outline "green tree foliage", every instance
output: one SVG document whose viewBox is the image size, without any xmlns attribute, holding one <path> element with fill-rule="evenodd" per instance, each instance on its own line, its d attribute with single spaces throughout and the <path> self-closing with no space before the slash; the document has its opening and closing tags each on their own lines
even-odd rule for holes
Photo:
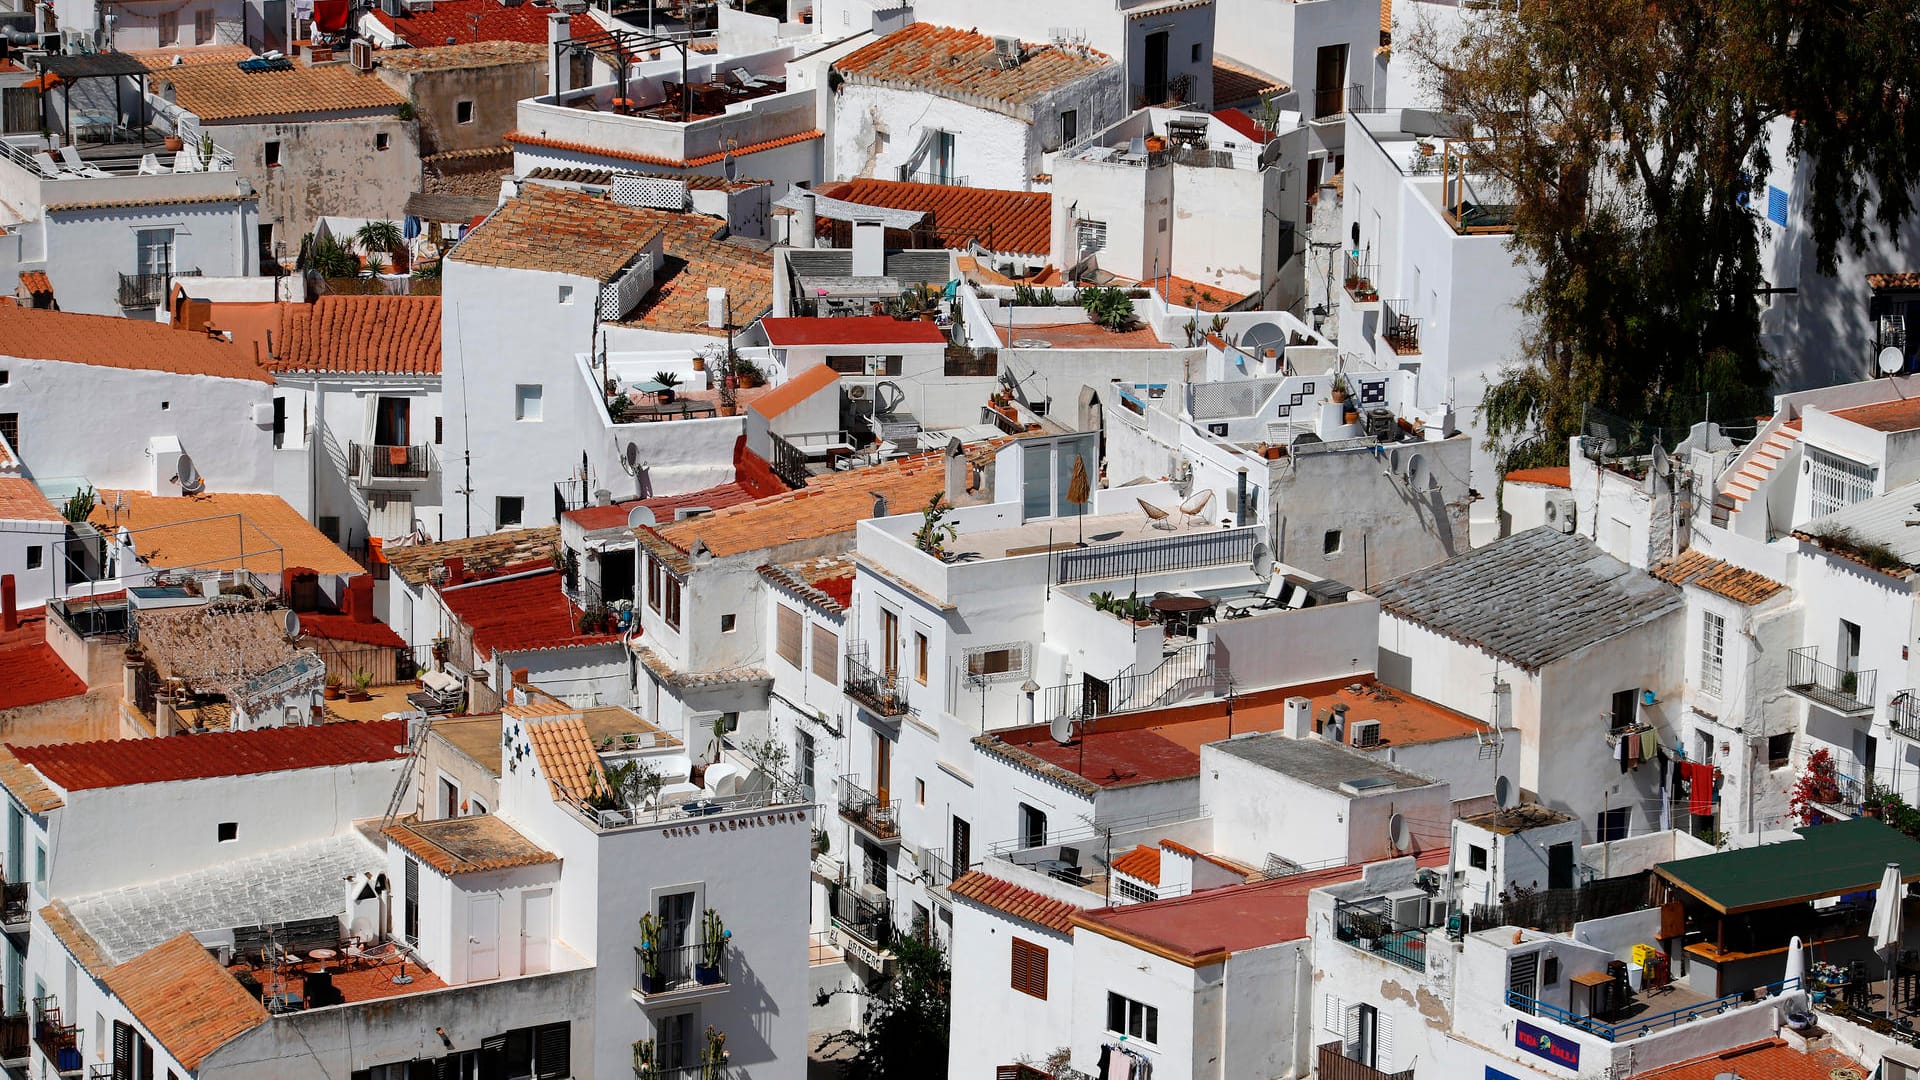
<svg viewBox="0 0 1920 1080">
<path fill-rule="evenodd" d="M 884 991 L 872 998 L 867 1008 L 865 1032 L 846 1034 L 845 1039 L 857 1052 L 847 1065 L 845 1080 L 945 1080 L 947 1073 L 949 1021 L 949 970 L 946 957 L 937 944 L 925 943 L 913 936 L 900 936 L 891 944 L 898 970 Z"/>
</svg>

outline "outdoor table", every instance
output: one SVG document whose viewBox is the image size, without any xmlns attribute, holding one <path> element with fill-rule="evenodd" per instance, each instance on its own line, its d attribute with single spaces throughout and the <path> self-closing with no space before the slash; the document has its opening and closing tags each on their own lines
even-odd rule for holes
<svg viewBox="0 0 1920 1080">
<path fill-rule="evenodd" d="M 1194 626 L 1199 622 L 1202 614 L 1212 610 L 1212 601 L 1199 597 L 1172 595 L 1157 597 L 1149 603 L 1149 608 L 1164 617 L 1165 622 L 1183 629 L 1186 633 L 1191 634 Z"/>
</svg>

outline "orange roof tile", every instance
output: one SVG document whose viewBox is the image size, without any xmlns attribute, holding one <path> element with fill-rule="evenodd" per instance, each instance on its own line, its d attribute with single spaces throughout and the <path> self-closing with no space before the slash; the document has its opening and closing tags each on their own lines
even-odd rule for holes
<svg viewBox="0 0 1920 1080">
<path fill-rule="evenodd" d="M 125 54 L 144 63 L 150 71 L 161 71 L 171 67 L 211 63 L 235 63 L 251 58 L 254 54 L 253 49 L 244 44 L 165 48 L 129 51 Z"/>
<path fill-rule="evenodd" d="M 15 304 L 0 304 L 0 354 L 21 358 L 85 364 L 93 366 L 271 382 L 272 375 L 252 359 L 251 351 L 201 335 L 182 333 L 156 322 L 28 308 Z"/>
<path fill-rule="evenodd" d="M 453 248 L 449 258 L 462 263 L 573 274 L 608 282 L 635 259 L 661 229 L 652 211 L 585 194 L 534 185 L 500 207 Z"/>
<path fill-rule="evenodd" d="M 32 521 L 55 522 L 65 520 L 33 482 L 22 477 L 0 476 L 0 521 Z M 0 449 L 0 462 L 7 458 L 4 449 Z"/>
<path fill-rule="evenodd" d="M 947 344 L 946 332 L 933 323 L 920 320 L 901 320 L 886 316 L 866 316 L 846 317 L 769 317 L 761 320 L 761 327 L 774 347 L 833 345 Z"/>
<path fill-rule="evenodd" d="M 1064 934 L 1070 933 L 1073 915 L 1079 908 L 1071 903 L 1013 884 L 980 871 L 971 871 L 956 879 L 949 888 L 951 894 L 996 910 L 1014 918 Z"/>
<path fill-rule="evenodd" d="M 736 160 L 758 153 L 824 137 L 822 130 L 811 129 L 733 148 L 729 151 L 716 152 L 685 159 L 676 159 L 624 150 L 600 145 L 553 139 L 523 131 L 510 131 L 504 137 L 506 142 L 563 150 L 604 158 L 611 158 L 677 168 L 694 168 L 719 163 L 731 157 Z"/>
<path fill-rule="evenodd" d="M 757 398 L 748 405 L 749 410 L 768 418 L 779 415 L 838 382 L 840 374 L 822 362 L 792 377 L 769 393 Z"/>
<path fill-rule="evenodd" d="M 290 70 L 245 72 L 235 64 L 215 63 L 169 67 L 155 73 L 151 81 L 159 85 L 172 85 L 176 104 L 208 122 L 323 113 L 392 112 L 407 100 L 375 75 L 359 72 L 345 64 L 311 65 L 297 62 Z"/>
<path fill-rule="evenodd" d="M 1893 272 L 1891 273 L 1871 273 L 1866 275 L 1869 286 L 1874 289 L 1920 289 L 1920 272 Z"/>
<path fill-rule="evenodd" d="M 570 602 L 561 586 L 559 574 L 547 559 L 535 563 L 505 567 L 501 578 L 443 590 L 439 595 L 451 615 L 470 628 L 472 644 L 485 655 L 607 644 L 619 640 L 619 634 L 585 633 L 578 630 L 581 611 Z M 522 570 L 545 571 L 516 577 Z"/>
<path fill-rule="evenodd" d="M 1112 861 L 1111 870 L 1157 886 L 1160 880 L 1160 848 L 1142 843 Z"/>
<path fill-rule="evenodd" d="M 109 954 L 72 914 L 62 900 L 54 900 L 38 912 L 53 934 L 73 956 L 75 961 L 93 975 L 103 975 L 114 965 Z"/>
<path fill-rule="evenodd" d="M 1170 851 L 1194 859 L 1204 861 L 1226 870 L 1244 875 L 1249 872 L 1248 868 L 1241 866 L 1221 857 L 1210 854 L 1169 839 L 1162 839 L 1159 846 L 1165 851 Z"/>
<path fill-rule="evenodd" d="M 558 856 L 541 848 L 496 815 L 486 814 L 421 822 L 411 816 L 385 828 L 384 834 L 432 868 L 448 876 L 500 870 L 558 862 Z"/>
<path fill-rule="evenodd" d="M 771 309 L 773 292 L 772 255 L 717 237 L 718 221 L 695 214 L 651 211 L 666 229 L 663 264 L 656 273 L 654 290 L 621 323 L 662 331 L 725 337 L 727 330 L 708 326 L 707 289 L 714 286 L 726 287 L 735 326 L 745 326 Z"/>
<path fill-rule="evenodd" d="M 585 798 L 600 786 L 603 773 L 600 760 L 582 718 L 570 718 L 525 723 L 527 735 L 540 766 L 544 771 L 553 795 L 559 797 L 558 785 L 576 798 Z"/>
<path fill-rule="evenodd" d="M 475 38 L 532 43 L 544 46 L 548 40 L 548 17 L 558 9 L 542 0 L 507 7 L 496 0 L 438 0 L 430 6 L 423 4 L 395 16 L 376 6 L 371 13 L 382 25 L 416 48 L 445 47 L 449 38 L 471 43 Z M 568 33 L 576 38 L 590 38 L 604 33 L 589 13 L 571 16 Z M 379 54 L 382 62 L 395 52 L 391 50 Z"/>
<path fill-rule="evenodd" d="M 441 304 L 439 296 L 359 295 L 325 295 L 311 305 L 289 305 L 284 309 L 281 334 L 269 366 L 280 372 L 434 375 L 441 374 Z"/>
<path fill-rule="evenodd" d="M 1749 605 L 1761 603 L 1785 589 L 1785 585 L 1765 576 L 1713 557 L 1702 551 L 1690 550 L 1655 567 L 1652 572 L 1657 578 L 1681 585 L 1694 585 L 1740 603 Z"/>
<path fill-rule="evenodd" d="M 1113 65 L 1105 54 L 1089 49 L 1071 49 L 1058 46 L 1022 44 L 1027 58 L 1015 67 L 1003 70 L 995 60 L 994 39 L 988 35 L 925 23 L 916 23 L 885 36 L 847 56 L 835 65 L 847 82 L 924 91 L 936 95 L 1001 103 L 1026 113 L 1026 107 L 1045 94 Z"/>
<path fill-rule="evenodd" d="M 1902 432 L 1920 428 L 1920 399 L 1897 399 L 1839 410 L 1832 414 L 1838 418 L 1882 432 Z"/>
<path fill-rule="evenodd" d="M 1715 1080 L 1723 1076 L 1736 1076 L 1741 1080 L 1834 1080 L 1845 1076 L 1864 1077 L 1871 1073 L 1858 1062 L 1831 1047 L 1815 1047 L 1803 1052 L 1780 1039 L 1775 1038 L 1639 1073 L 1640 1080 Z"/>
<path fill-rule="evenodd" d="M 1216 54 L 1213 64 L 1213 98 L 1216 105 L 1231 105 L 1256 101 L 1271 94 L 1284 92 L 1289 88 L 1284 81 L 1227 57 Z M 1392 0 L 1382 0 L 1383 6 Z"/>
<path fill-rule="evenodd" d="M 16 758 L 66 792 L 209 778 L 243 776 L 395 760 L 405 756 L 405 727 L 402 722 L 384 720 L 221 732 L 192 736 L 117 739 L 9 747 Z"/>
<path fill-rule="evenodd" d="M 121 525 L 133 530 L 136 553 L 156 569 L 176 568 L 229 569 L 243 566 L 261 573 L 278 573 L 288 567 L 303 566 L 322 574 L 356 575 L 364 569 L 277 495 L 213 492 L 193 496 L 161 497 L 137 490 L 113 491 L 102 489 L 90 520 L 105 531 Z M 127 506 L 117 516 L 109 508 L 123 495 Z M 242 517 L 247 528 L 236 530 L 233 516 Z M 164 331 L 179 337 L 193 336 Z"/>
<path fill-rule="evenodd" d="M 1220 286 L 1169 275 L 1149 284 L 1170 304 L 1185 307 L 1191 307 L 1208 312 L 1222 312 L 1249 295 L 1228 290 Z"/>
<path fill-rule="evenodd" d="M 64 806 L 64 801 L 47 786 L 38 773 L 22 764 L 9 747 L 0 746 L 0 782 L 22 805 L 31 814 L 42 814 Z"/>
<path fill-rule="evenodd" d="M 383 50 L 376 53 L 376 62 L 380 67 L 402 72 L 412 72 L 472 69 L 520 64 L 544 65 L 547 58 L 545 20 L 543 16 L 538 23 L 539 37 L 522 40 L 495 40 L 473 41 L 451 45 Z M 428 14 L 429 10 L 418 10 L 395 18 L 382 11 L 383 22 L 408 20 Z M 488 16 L 512 9 L 495 6 L 492 10 L 484 9 Z M 440 3 L 431 12 L 437 14 Z M 463 15 L 459 17 L 464 23 L 467 17 Z"/>
<path fill-rule="evenodd" d="M 819 193 L 845 202 L 925 213 L 936 241 L 946 249 L 963 250 L 975 240 L 990 251 L 1046 257 L 1051 251 L 1051 194 L 861 178 L 828 186 Z"/>
<path fill-rule="evenodd" d="M 267 1021 L 268 1015 L 260 1003 L 189 933 L 185 932 L 104 973 L 106 985 L 179 1064 L 190 1070 L 197 1068 L 212 1052 L 235 1037 Z"/>
<path fill-rule="evenodd" d="M 1570 467 L 1564 466 L 1512 470 L 1505 475 L 1505 481 L 1511 483 L 1529 483 L 1571 489 Z"/>
<path fill-rule="evenodd" d="M 165 196 L 133 199 L 129 198 L 72 202 L 49 203 L 43 208 L 49 212 L 68 212 L 158 206 L 179 206 L 221 204 L 256 201 L 257 195 L 234 192 L 196 196 Z"/>
<path fill-rule="evenodd" d="M 437 543 L 390 548 L 385 553 L 389 565 L 405 582 L 416 586 L 427 582 L 433 569 L 443 565 L 448 558 L 460 558 L 467 579 L 482 578 L 495 574 L 502 567 L 549 555 L 558 544 L 559 526 L 551 525 L 534 528 L 502 531 L 468 538 L 448 540 Z"/>
<path fill-rule="evenodd" d="M 21 289 L 30 296 L 35 296 L 52 293 L 53 289 L 48 275 L 43 271 L 21 271 L 19 277 Z"/>
</svg>

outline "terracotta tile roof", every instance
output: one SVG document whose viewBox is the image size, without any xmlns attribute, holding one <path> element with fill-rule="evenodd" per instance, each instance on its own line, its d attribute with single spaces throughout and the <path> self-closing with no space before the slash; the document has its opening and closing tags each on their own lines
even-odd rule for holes
<svg viewBox="0 0 1920 1080">
<path fill-rule="evenodd" d="M 1570 467 L 1565 466 L 1544 467 L 1514 470 L 1505 474 L 1505 481 L 1511 483 L 1528 483 L 1570 489 L 1571 485 Z"/>
<path fill-rule="evenodd" d="M 707 289 L 718 285 L 727 288 L 735 326 L 745 326 L 772 308 L 774 263 L 770 254 L 716 237 L 716 220 L 698 215 L 647 211 L 659 215 L 666 230 L 663 264 L 656 275 L 654 288 L 621 324 L 663 331 L 725 337 L 726 330 L 708 326 Z"/>
<path fill-rule="evenodd" d="M 531 559 L 548 556 L 558 543 L 560 527 L 552 525 L 528 529 L 508 530 L 473 537 L 443 541 L 438 543 L 390 548 L 385 552 L 389 566 L 408 583 L 416 586 L 426 583 L 433 568 L 442 566 L 447 558 L 462 559 L 464 573 L 469 579 L 493 576 L 504 566 L 523 563 Z"/>
<path fill-rule="evenodd" d="M 1874 289 L 1920 289 L 1920 272 L 1893 272 L 1891 273 L 1871 273 L 1866 275 L 1869 286 Z"/>
<path fill-rule="evenodd" d="M 149 370 L 185 375 L 197 375 L 271 383 L 272 375 L 252 359 L 251 351 L 198 334 L 181 333 L 156 322 L 28 308 L 15 304 L 0 304 L 0 355 L 135 370 Z"/>
<path fill-rule="evenodd" d="M 0 475 L 0 521 L 32 521 L 55 522 L 65 520 L 33 482 L 22 477 Z M 0 465 L 10 459 L 3 446 L 0 446 Z"/>
<path fill-rule="evenodd" d="M 1213 101 L 1220 105 L 1232 105 L 1256 101 L 1275 93 L 1282 93 L 1289 89 L 1286 82 L 1232 59 L 1216 54 L 1213 64 Z M 1383 6 L 1392 0 L 1382 0 Z"/>
<path fill-rule="evenodd" d="M 150 71 L 158 72 L 171 67 L 213 63 L 234 63 L 251 58 L 254 54 L 251 47 L 243 44 L 210 46 L 165 48 L 129 51 L 125 54 L 145 63 Z"/>
<path fill-rule="evenodd" d="M 364 569 L 280 497 L 267 494 L 208 492 L 192 496 L 162 497 L 135 490 L 116 491 L 101 489 L 90 521 L 105 531 L 121 525 L 133 530 L 136 553 L 156 569 L 192 567 L 230 569 L 243 565 L 264 573 L 277 573 L 287 567 L 303 566 L 322 574 L 355 575 Z M 124 495 L 126 506 L 117 516 L 109 508 Z M 243 518 L 248 528 L 236 531 L 233 515 Z M 218 484 L 219 477 L 208 477 L 209 484 Z"/>
<path fill-rule="evenodd" d="M 885 36 L 839 60 L 835 65 L 847 82 L 921 91 L 941 96 L 992 102 L 1022 109 L 1044 95 L 1112 65 L 1112 60 L 1100 52 L 1047 45 L 1022 44 L 1027 58 L 1013 69 L 1002 69 L 995 60 L 994 40 L 987 35 L 925 23 L 916 23 Z"/>
<path fill-rule="evenodd" d="M 951 894 L 993 909 L 1011 917 L 1064 934 L 1071 933 L 1073 915 L 1080 909 L 1075 905 L 991 876 L 982 871 L 971 871 L 954 880 L 949 889 Z"/>
<path fill-rule="evenodd" d="M 173 86 L 175 103 L 206 121 L 216 121 L 375 110 L 391 112 L 407 100 L 375 75 L 355 71 L 349 64 L 308 65 L 296 62 L 294 68 L 279 71 L 245 72 L 236 65 L 221 63 L 173 67 L 154 74 L 151 83 Z"/>
<path fill-rule="evenodd" d="M 1160 847 L 1142 844 L 1112 860 L 1110 868 L 1114 871 L 1157 886 L 1160 880 Z"/>
<path fill-rule="evenodd" d="M 559 862 L 558 856 L 539 847 L 497 815 L 487 814 L 422 822 L 410 816 L 384 829 L 384 835 L 442 874 L 451 876 Z"/>
<path fill-rule="evenodd" d="M 284 306 L 281 331 L 268 366 L 278 372 L 434 375 L 441 374 L 441 301 L 439 296 L 359 295 L 324 295 L 311 305 L 291 304 Z"/>
<path fill-rule="evenodd" d="M 1740 603 L 1749 605 L 1761 603 L 1785 589 L 1785 585 L 1758 573 L 1741 568 L 1697 550 L 1690 550 L 1655 567 L 1652 572 L 1657 578 L 1681 585 L 1694 585 Z"/>
<path fill-rule="evenodd" d="M 568 512 L 563 516 L 588 532 L 612 528 L 625 528 L 634 509 L 643 506 L 654 513 L 656 521 L 673 521 L 677 510 L 699 507 L 716 510 L 751 500 L 753 495 L 736 482 L 681 494 L 620 502 L 605 506 L 591 506 Z"/>
<path fill-rule="evenodd" d="M 361 622 L 346 614 L 307 612 L 299 615 L 303 635 L 335 641 L 343 641 L 403 649 L 408 645 L 391 627 L 381 621 Z"/>
<path fill-rule="evenodd" d="M 74 957 L 75 961 L 92 975 L 103 975 L 114 966 L 111 956 L 71 913 L 63 901 L 55 900 L 40 910 L 40 915 L 54 935 Z"/>
<path fill-rule="evenodd" d="M 29 297 L 52 294 L 53 288 L 48 275 L 43 271 L 21 271 L 19 275 L 20 287 Z"/>
<path fill-rule="evenodd" d="M 1211 115 L 1225 124 L 1237 133 L 1260 145 L 1264 145 L 1272 139 L 1271 133 L 1262 128 L 1250 114 L 1239 108 L 1226 108 L 1214 111 Z"/>
<path fill-rule="evenodd" d="M 1909 431 L 1920 427 L 1920 399 L 1896 399 L 1887 401 L 1838 410 L 1833 413 L 1835 417 L 1882 432 L 1892 433 Z"/>
<path fill-rule="evenodd" d="M 511 719 L 527 719 L 581 716 L 581 710 L 555 700 L 542 698 L 531 702 L 507 704 L 502 711 L 504 716 Z"/>
<path fill-rule="evenodd" d="M 944 451 L 929 451 L 877 466 L 810 479 L 808 487 L 731 507 L 710 515 L 635 531 L 639 534 L 653 533 L 681 552 L 690 552 L 696 541 L 703 541 L 714 555 L 723 557 L 800 540 L 815 539 L 853 531 L 858 521 L 871 517 L 875 493 L 885 496 L 889 513 L 918 512 L 945 485 Z"/>
<path fill-rule="evenodd" d="M 1741 1080 L 1834 1080 L 1845 1077 L 1865 1077 L 1876 1073 L 1831 1047 L 1815 1047 L 1803 1052 L 1780 1039 L 1774 1038 L 1682 1062 L 1637 1073 L 1638 1080 L 1713 1080 L 1725 1076 L 1736 1076 Z"/>
<path fill-rule="evenodd" d="M 459 44 L 384 50 L 375 54 L 378 66 L 401 72 L 415 72 L 481 68 L 520 64 L 545 64 L 547 60 L 546 28 L 544 14 L 540 22 L 540 37 L 536 40 L 497 40 L 471 41 Z M 427 11 L 416 11 L 401 15 L 398 20 L 407 21 L 428 15 Z M 488 15 L 513 9 L 497 7 L 487 11 Z M 382 10 L 383 22 L 394 18 Z"/>
<path fill-rule="evenodd" d="M 833 317 L 799 317 L 765 318 L 760 321 L 772 345 L 779 347 L 831 345 L 947 344 L 946 332 L 933 323 L 919 320 L 900 320 L 885 316 Z"/>
<path fill-rule="evenodd" d="M 562 591 L 560 576 L 548 559 L 535 563 L 504 567 L 503 576 L 545 568 L 545 572 L 443 589 L 440 596 L 451 614 L 470 629 L 475 647 L 487 653 L 517 652 L 607 644 L 621 639 L 618 634 L 589 634 L 578 631 L 579 612 Z"/>
<path fill-rule="evenodd" d="M 152 783 L 239 776 L 395 760 L 404 757 L 405 725 L 401 721 L 353 722 L 157 738 L 138 738 L 10 747 L 16 758 L 37 771 L 63 792 Z"/>
<path fill-rule="evenodd" d="M 553 139 L 527 132 L 515 130 L 503 136 L 508 143 L 530 145 L 573 152 L 588 155 L 677 168 L 694 168 L 726 161 L 730 152 L 723 151 L 682 159 L 675 159 L 593 144 Z M 824 133 L 816 128 L 732 148 L 730 154 L 736 161 L 750 155 L 824 137 Z"/>
<path fill-rule="evenodd" d="M 46 211 L 54 213 L 161 206 L 180 206 L 210 204 L 226 204 L 256 201 L 258 195 L 234 192 L 222 194 L 181 197 L 163 197 L 58 203 L 49 204 L 44 207 Z"/>
<path fill-rule="evenodd" d="M 1184 307 L 1190 306 L 1206 312 L 1223 312 L 1249 295 L 1225 289 L 1220 286 L 1168 275 L 1149 285 L 1169 303 Z"/>
<path fill-rule="evenodd" d="M 75 696 L 86 692 L 87 686 L 83 678 L 70 669 L 44 638 L 44 607 L 20 612 L 20 629 L 0 640 L 0 669 L 6 673 L 0 680 L 0 711 L 38 705 Z"/>
<path fill-rule="evenodd" d="M 598 788 L 602 774 L 601 763 L 582 718 L 572 718 L 525 723 L 527 736 L 540 766 L 549 782 L 549 791 L 557 797 L 556 783 L 578 798 L 583 798 Z"/>
<path fill-rule="evenodd" d="M 836 385 L 840 377 L 838 372 L 823 363 L 809 368 L 790 378 L 770 393 L 756 399 L 747 406 L 749 410 L 761 416 L 771 418 L 782 414 L 818 393 Z M 763 322 L 783 320 L 763 320 Z"/>
<path fill-rule="evenodd" d="M 1204 861 L 1221 868 L 1244 875 L 1249 873 L 1249 868 L 1234 863 L 1224 858 L 1203 852 L 1173 840 L 1161 839 L 1160 846 L 1163 850 L 1173 852 L 1194 859 Z"/>
<path fill-rule="evenodd" d="M 0 746 L 0 783 L 31 814 L 42 814 L 64 806 L 64 801 L 49 789 L 37 773 L 23 765 L 8 747 Z"/>
<path fill-rule="evenodd" d="M 948 249 L 963 250 L 975 239 L 988 250 L 1000 253 L 1045 256 L 1051 252 L 1051 194 L 871 179 L 857 179 L 824 187 L 821 195 L 856 204 L 922 212 L 928 215 L 927 223 L 938 243 Z"/>
<path fill-rule="evenodd" d="M 449 38 L 472 43 L 478 35 L 481 39 L 531 43 L 544 46 L 548 39 L 548 16 L 557 10 L 552 4 L 536 1 L 505 7 L 496 0 L 438 0 L 430 7 L 424 5 L 396 16 L 376 7 L 371 13 L 385 27 L 416 48 L 445 47 Z M 571 16 L 568 32 L 577 39 L 601 35 L 600 26 L 588 13 Z M 383 61 L 392 53 L 382 53 L 379 58 Z"/>
<path fill-rule="evenodd" d="M 721 176 L 659 172 L 622 172 L 631 175 L 684 182 L 690 190 L 738 191 L 772 184 L 768 179 L 741 177 L 731 179 Z M 616 170 L 586 167 L 563 167 L 543 166 L 533 169 L 524 175 L 528 180 L 583 184 L 594 186 L 610 186 L 616 175 Z"/>
<path fill-rule="evenodd" d="M 196 1069 L 212 1052 L 235 1037 L 265 1022 L 269 1016 L 261 1004 L 187 931 L 109 970 L 102 976 L 108 987 L 173 1058 L 188 1070 Z"/>
<path fill-rule="evenodd" d="M 456 245 L 449 256 L 460 263 L 575 274 L 607 283 L 634 260 L 660 230 L 659 211 L 621 205 L 608 199 L 536 185 L 506 203 Z M 706 219 L 710 228 L 718 223 Z"/>
<path fill-rule="evenodd" d="M 848 554 L 836 554 L 779 565 L 769 565 L 758 568 L 758 573 L 772 584 L 829 613 L 838 614 L 848 609 L 856 572 L 854 559 Z"/>
</svg>

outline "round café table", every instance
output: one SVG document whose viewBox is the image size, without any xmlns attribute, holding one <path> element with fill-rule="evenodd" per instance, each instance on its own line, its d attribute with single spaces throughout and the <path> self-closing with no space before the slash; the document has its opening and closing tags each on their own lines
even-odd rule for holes
<svg viewBox="0 0 1920 1080">
<path fill-rule="evenodd" d="M 1190 636 L 1203 614 L 1211 612 L 1214 603 L 1204 597 L 1177 595 L 1156 596 L 1148 605 L 1150 609 L 1162 617 L 1163 622 L 1171 627 L 1178 628 Z"/>
</svg>

